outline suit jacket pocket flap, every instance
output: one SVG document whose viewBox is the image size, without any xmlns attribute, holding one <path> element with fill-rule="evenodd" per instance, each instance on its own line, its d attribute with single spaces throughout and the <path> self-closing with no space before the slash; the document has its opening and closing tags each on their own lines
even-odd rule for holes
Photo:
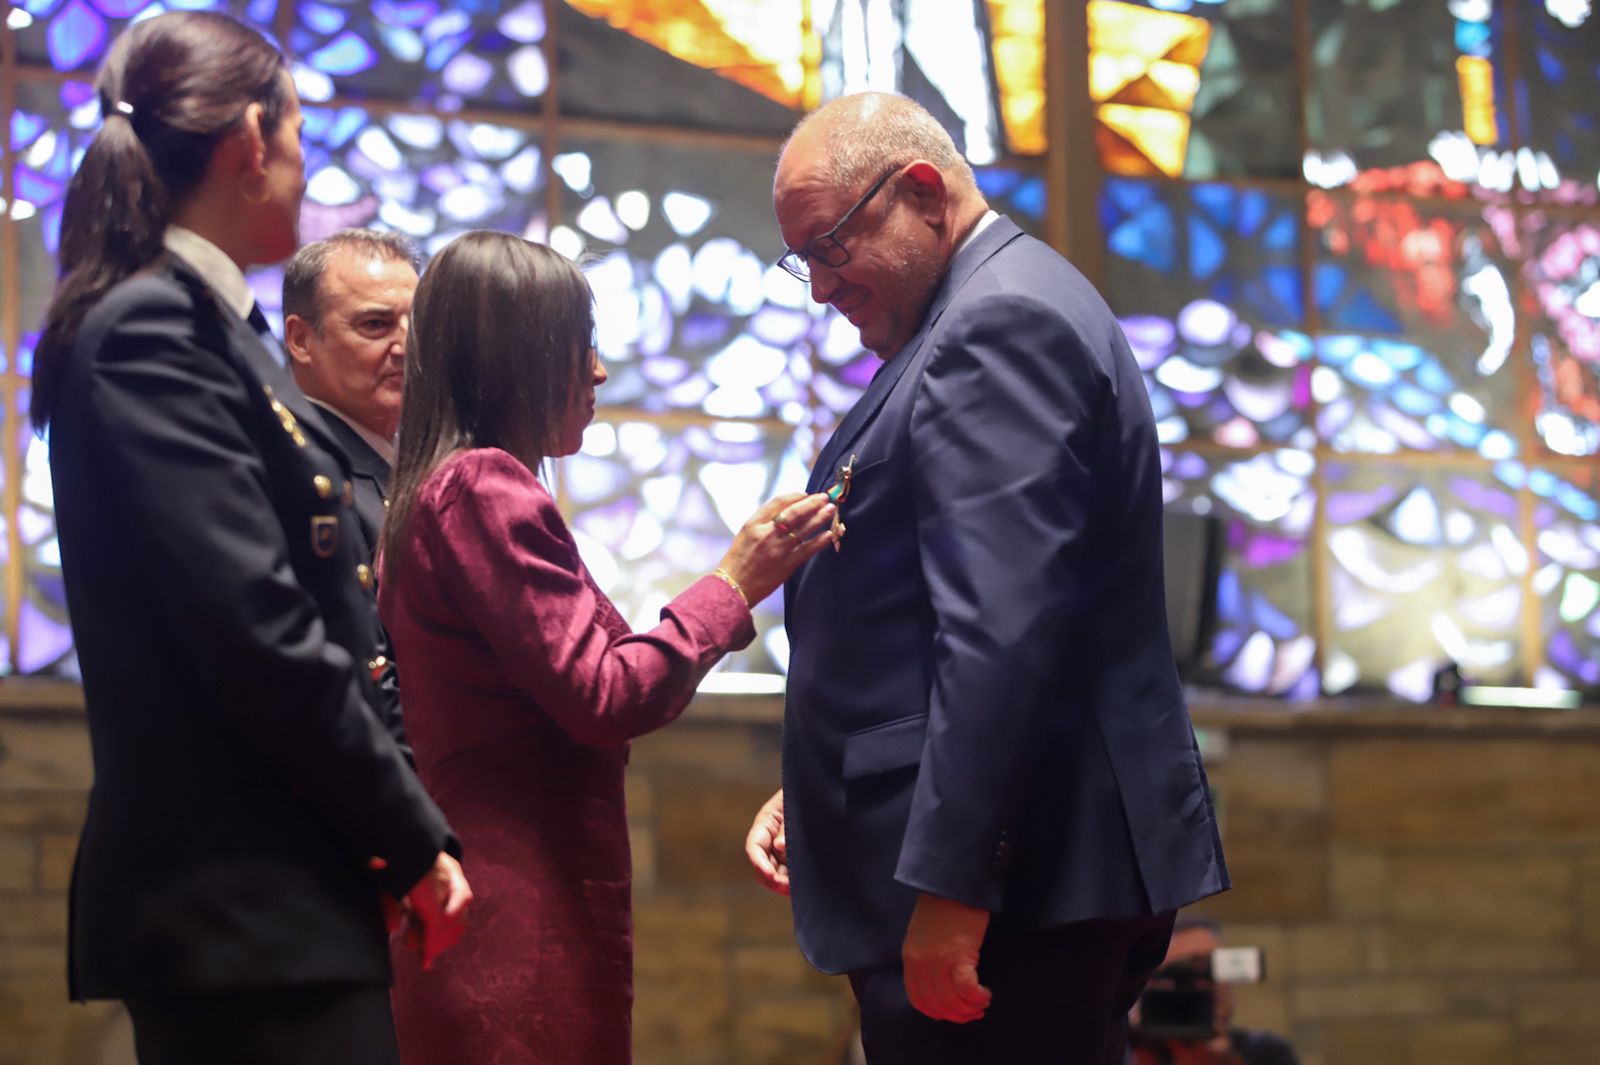
<svg viewBox="0 0 1600 1065">
<path fill-rule="evenodd" d="M 843 779 L 850 780 L 920 764 L 927 727 L 928 716 L 924 714 L 897 720 L 847 735 L 844 746 Z"/>
</svg>

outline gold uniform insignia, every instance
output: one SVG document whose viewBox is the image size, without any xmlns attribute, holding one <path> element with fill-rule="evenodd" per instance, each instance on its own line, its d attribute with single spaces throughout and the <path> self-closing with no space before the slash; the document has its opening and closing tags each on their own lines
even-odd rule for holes
<svg viewBox="0 0 1600 1065">
<path fill-rule="evenodd" d="M 338 516 L 312 516 L 311 521 L 311 544 L 313 552 L 320 558 L 330 558 L 335 554 L 338 544 Z"/>
</svg>

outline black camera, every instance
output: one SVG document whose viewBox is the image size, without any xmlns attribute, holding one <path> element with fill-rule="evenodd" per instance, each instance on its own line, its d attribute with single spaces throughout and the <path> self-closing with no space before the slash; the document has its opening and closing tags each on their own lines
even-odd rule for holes
<svg viewBox="0 0 1600 1065">
<path fill-rule="evenodd" d="M 1216 1034 L 1215 1003 L 1217 984 L 1259 983 L 1264 977 L 1264 959 L 1260 948 L 1252 947 L 1219 948 L 1199 957 L 1179 959 L 1153 972 L 1139 1001 L 1136 1022 L 1130 1030 L 1130 1038 L 1135 1044 L 1148 1045 L 1170 1042 L 1205 1043 Z"/>
</svg>

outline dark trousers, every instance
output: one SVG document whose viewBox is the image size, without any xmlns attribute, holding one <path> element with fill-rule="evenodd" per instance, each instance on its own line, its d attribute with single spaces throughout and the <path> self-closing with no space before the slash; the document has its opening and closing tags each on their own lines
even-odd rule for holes
<svg viewBox="0 0 1600 1065">
<path fill-rule="evenodd" d="M 399 1065 L 388 987 L 341 984 L 188 995 L 169 998 L 129 1000 L 127 1004 L 133 1025 L 139 1065 Z"/>
<path fill-rule="evenodd" d="M 1127 1016 L 1152 972 L 1161 964 L 1171 938 L 1173 913 L 1146 918 L 1086 921 L 1028 933 L 991 933 L 978 964 L 980 982 L 994 994 L 984 1019 L 966 1024 L 935 1021 L 916 1011 L 907 999 L 900 965 L 850 973 L 850 981 L 860 1007 L 862 1042 L 870 1065 L 1122 1065 L 1125 1056 Z"/>
</svg>

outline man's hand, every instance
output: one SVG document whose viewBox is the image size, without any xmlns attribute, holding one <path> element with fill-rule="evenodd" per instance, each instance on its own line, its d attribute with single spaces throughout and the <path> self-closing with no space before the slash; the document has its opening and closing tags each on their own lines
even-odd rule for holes
<svg viewBox="0 0 1600 1065">
<path fill-rule="evenodd" d="M 790 892 L 785 843 L 783 793 L 781 789 L 758 811 L 746 840 L 746 854 L 763 885 L 772 891 L 787 896 Z"/>
<path fill-rule="evenodd" d="M 908 1000 L 919 1011 L 936 1020 L 965 1023 L 982 1018 L 992 998 L 991 991 L 979 984 L 976 969 L 990 917 L 987 910 L 925 893 L 918 898 L 901 951 Z"/>
<path fill-rule="evenodd" d="M 459 864 L 447 853 L 439 852 L 432 868 L 407 894 L 411 919 L 421 925 L 420 950 L 422 970 L 428 971 L 436 957 L 459 941 L 465 930 L 465 915 L 473 895 Z"/>
</svg>

